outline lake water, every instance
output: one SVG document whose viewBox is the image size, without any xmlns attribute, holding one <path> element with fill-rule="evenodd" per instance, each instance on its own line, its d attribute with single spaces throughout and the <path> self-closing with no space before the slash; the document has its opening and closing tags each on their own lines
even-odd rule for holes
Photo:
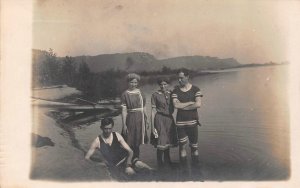
<svg viewBox="0 0 300 188">
<path fill-rule="evenodd" d="M 202 107 L 199 109 L 200 121 L 203 126 L 199 128 L 199 156 L 201 163 L 201 169 L 198 169 L 198 178 L 192 180 L 219 181 L 246 180 L 285 180 L 289 178 L 290 174 L 290 145 L 289 141 L 290 133 L 288 114 L 288 86 L 287 84 L 288 66 L 270 66 L 268 67 L 246 68 L 233 70 L 228 72 L 212 74 L 193 78 L 191 82 L 199 87 L 204 95 L 202 99 Z M 91 142 L 99 133 L 99 122 L 93 125 L 75 131 L 77 139 L 83 148 L 88 149 Z M 150 165 L 156 167 L 156 150 L 150 145 L 143 145 L 141 148 L 141 159 Z M 150 98 L 152 93 L 159 88 L 157 85 L 147 85 L 140 88 L 146 93 L 147 101 L 148 114 L 150 114 Z M 178 148 L 173 148 L 171 151 L 173 161 L 178 162 Z M 116 116 L 116 122 L 115 131 L 121 131 L 121 118 Z M 170 176 L 165 181 L 175 181 L 179 176 L 170 172 Z M 178 82 L 173 82 L 170 86 L 174 86 Z"/>
</svg>

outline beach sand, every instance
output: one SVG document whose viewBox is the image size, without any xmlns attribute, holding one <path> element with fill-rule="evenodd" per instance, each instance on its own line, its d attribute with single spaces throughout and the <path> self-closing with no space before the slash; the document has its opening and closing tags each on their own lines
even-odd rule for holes
<svg viewBox="0 0 300 188">
<path fill-rule="evenodd" d="M 49 117 L 45 114 L 45 110 L 38 109 L 34 109 L 35 118 L 32 132 L 37 135 L 50 138 L 53 143 L 54 141 L 54 146 L 47 146 L 38 147 L 32 146 L 32 164 L 31 168 L 32 170 L 30 175 L 32 179 L 45 180 L 68 181 L 99 181 L 103 180 L 110 181 L 111 179 L 104 163 L 91 162 L 84 159 L 84 152 L 76 148 L 72 145 L 71 141 L 67 132 L 57 126 L 55 120 Z"/>
<path fill-rule="evenodd" d="M 110 181 L 112 180 L 106 167 L 103 162 L 92 162 L 84 159 L 84 150 L 76 148 L 72 142 L 74 136 L 72 133 L 65 130 L 57 124 L 55 120 L 47 115 L 49 113 L 49 109 L 35 106 L 33 109 L 32 142 L 31 165 L 31 171 L 30 178 L 37 180 L 71 181 Z M 80 92 L 74 88 L 66 87 L 58 88 L 36 90 L 33 91 L 33 96 L 37 98 L 41 98 L 49 100 L 53 100 L 60 99 L 73 94 L 79 94 Z"/>
</svg>

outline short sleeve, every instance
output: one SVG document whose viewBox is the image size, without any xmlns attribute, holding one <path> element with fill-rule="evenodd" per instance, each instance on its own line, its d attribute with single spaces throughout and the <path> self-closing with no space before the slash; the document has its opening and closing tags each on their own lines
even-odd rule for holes
<svg viewBox="0 0 300 188">
<path fill-rule="evenodd" d="M 171 98 L 174 99 L 178 98 L 177 92 L 178 94 L 177 89 L 176 87 L 171 93 Z"/>
<path fill-rule="evenodd" d="M 203 95 L 198 87 L 195 87 L 195 97 L 203 97 Z"/>
</svg>

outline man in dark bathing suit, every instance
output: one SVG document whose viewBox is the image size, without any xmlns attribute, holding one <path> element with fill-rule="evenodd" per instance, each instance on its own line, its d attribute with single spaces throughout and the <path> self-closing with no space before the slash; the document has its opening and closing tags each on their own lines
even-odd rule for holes
<svg viewBox="0 0 300 188">
<path fill-rule="evenodd" d="M 99 149 L 101 153 L 106 161 L 106 163 L 111 171 L 118 171 L 122 172 L 123 171 L 128 175 L 132 175 L 141 169 L 152 170 L 148 165 L 137 159 L 138 158 L 133 159 L 133 152 L 120 134 L 112 131 L 114 124 L 113 119 L 109 118 L 104 118 L 101 122 L 101 126 L 102 134 L 97 137 L 92 143 L 90 148 L 86 154 L 84 159 L 90 160 L 91 155 L 92 156 L 96 149 Z"/>
<path fill-rule="evenodd" d="M 181 163 L 186 163 L 187 157 L 186 146 L 188 142 L 191 148 L 191 157 L 194 164 L 198 163 L 198 125 L 200 125 L 198 119 L 199 119 L 197 110 L 201 105 L 201 99 L 202 95 L 200 89 L 196 86 L 192 85 L 189 81 L 189 74 L 187 70 L 182 70 L 178 72 L 178 78 L 179 86 L 174 89 L 172 94 L 172 98 L 174 106 L 178 111 L 177 113 L 176 122 L 178 134 L 179 142 L 179 154 Z"/>
<path fill-rule="evenodd" d="M 189 80 L 189 72 L 183 69 L 178 72 L 178 79 L 179 85 L 173 90 L 172 95 L 172 99 L 175 109 L 177 109 L 176 121 L 177 131 L 179 142 L 179 154 L 181 170 L 181 179 L 184 180 L 203 181 L 203 177 L 199 163 L 198 155 L 198 125 L 201 126 L 199 122 L 198 112 L 197 110 L 201 105 L 201 99 L 203 96 L 200 90 L 197 86 L 191 84 Z M 191 154 L 192 164 L 190 169 L 188 168 L 187 157 L 187 153 L 186 149 L 188 142 L 191 149 Z"/>
</svg>

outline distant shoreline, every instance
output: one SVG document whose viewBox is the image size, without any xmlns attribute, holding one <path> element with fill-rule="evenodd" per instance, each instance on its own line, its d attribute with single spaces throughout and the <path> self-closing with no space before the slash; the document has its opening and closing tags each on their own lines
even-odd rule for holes
<svg viewBox="0 0 300 188">
<path fill-rule="evenodd" d="M 272 64 L 248 64 L 235 67 L 220 69 L 201 70 L 195 71 L 189 70 L 192 71 L 192 72 L 190 76 L 192 77 L 209 75 L 210 74 L 225 73 L 237 71 L 237 70 L 247 68 L 256 68 L 274 66 L 278 66 L 287 65 L 289 64 L 280 64 L 274 63 Z M 176 80 L 177 76 L 176 74 L 172 73 L 168 73 L 166 74 L 158 74 L 140 75 L 142 76 L 141 81 L 142 84 L 151 84 L 156 83 L 157 78 L 164 77 L 168 77 L 170 81 L 172 81 Z M 137 73 L 141 74 L 138 72 L 137 72 Z"/>
<path fill-rule="evenodd" d="M 237 70 L 235 69 L 251 68 L 270 67 L 268 66 L 285 66 L 290 64 L 279 64 L 275 63 L 277 64 L 248 64 L 235 67 L 222 69 L 210 70 L 204 70 L 200 72 L 203 73 L 214 73 L 231 72 Z"/>
<path fill-rule="evenodd" d="M 121 75 L 117 75 L 116 76 L 117 72 L 109 72 L 113 77 L 117 76 L 114 83 L 119 86 L 111 88 L 109 85 L 103 85 L 103 88 L 108 88 L 108 89 L 103 89 L 102 93 L 110 88 L 116 91 L 111 95 L 108 93 L 104 94 L 103 93 L 101 97 L 100 94 L 95 95 L 87 95 L 85 94 L 87 90 L 76 88 L 76 86 L 72 86 L 70 87 L 66 85 L 49 85 L 42 87 L 37 88 L 33 88 L 33 97 L 38 97 L 44 99 L 49 99 L 56 100 L 62 102 L 74 102 L 74 99 L 81 97 L 92 102 L 96 102 L 100 100 L 110 99 L 114 99 L 119 96 L 120 96 L 122 92 L 126 89 L 126 72 L 120 72 Z M 170 82 L 177 80 L 177 71 L 181 69 L 169 69 L 166 71 L 151 71 L 135 72 L 141 75 L 140 85 L 156 84 L 158 78 L 168 78 Z M 255 64 L 243 65 L 235 67 L 220 69 L 195 70 L 190 70 L 190 78 L 201 76 L 209 75 L 211 74 L 228 73 L 240 70 L 246 68 L 255 68 L 275 66 L 282 65 L 289 65 L 287 64 L 278 64 L 273 63 L 271 64 Z M 95 86 L 91 88 L 96 88 L 97 84 L 93 84 Z M 93 80 L 89 80 L 89 83 L 94 82 Z M 47 97 L 41 97 L 41 95 L 45 95 Z M 110 78 L 106 76 L 105 79 Z M 101 75 L 103 73 L 97 73 Z"/>
</svg>

